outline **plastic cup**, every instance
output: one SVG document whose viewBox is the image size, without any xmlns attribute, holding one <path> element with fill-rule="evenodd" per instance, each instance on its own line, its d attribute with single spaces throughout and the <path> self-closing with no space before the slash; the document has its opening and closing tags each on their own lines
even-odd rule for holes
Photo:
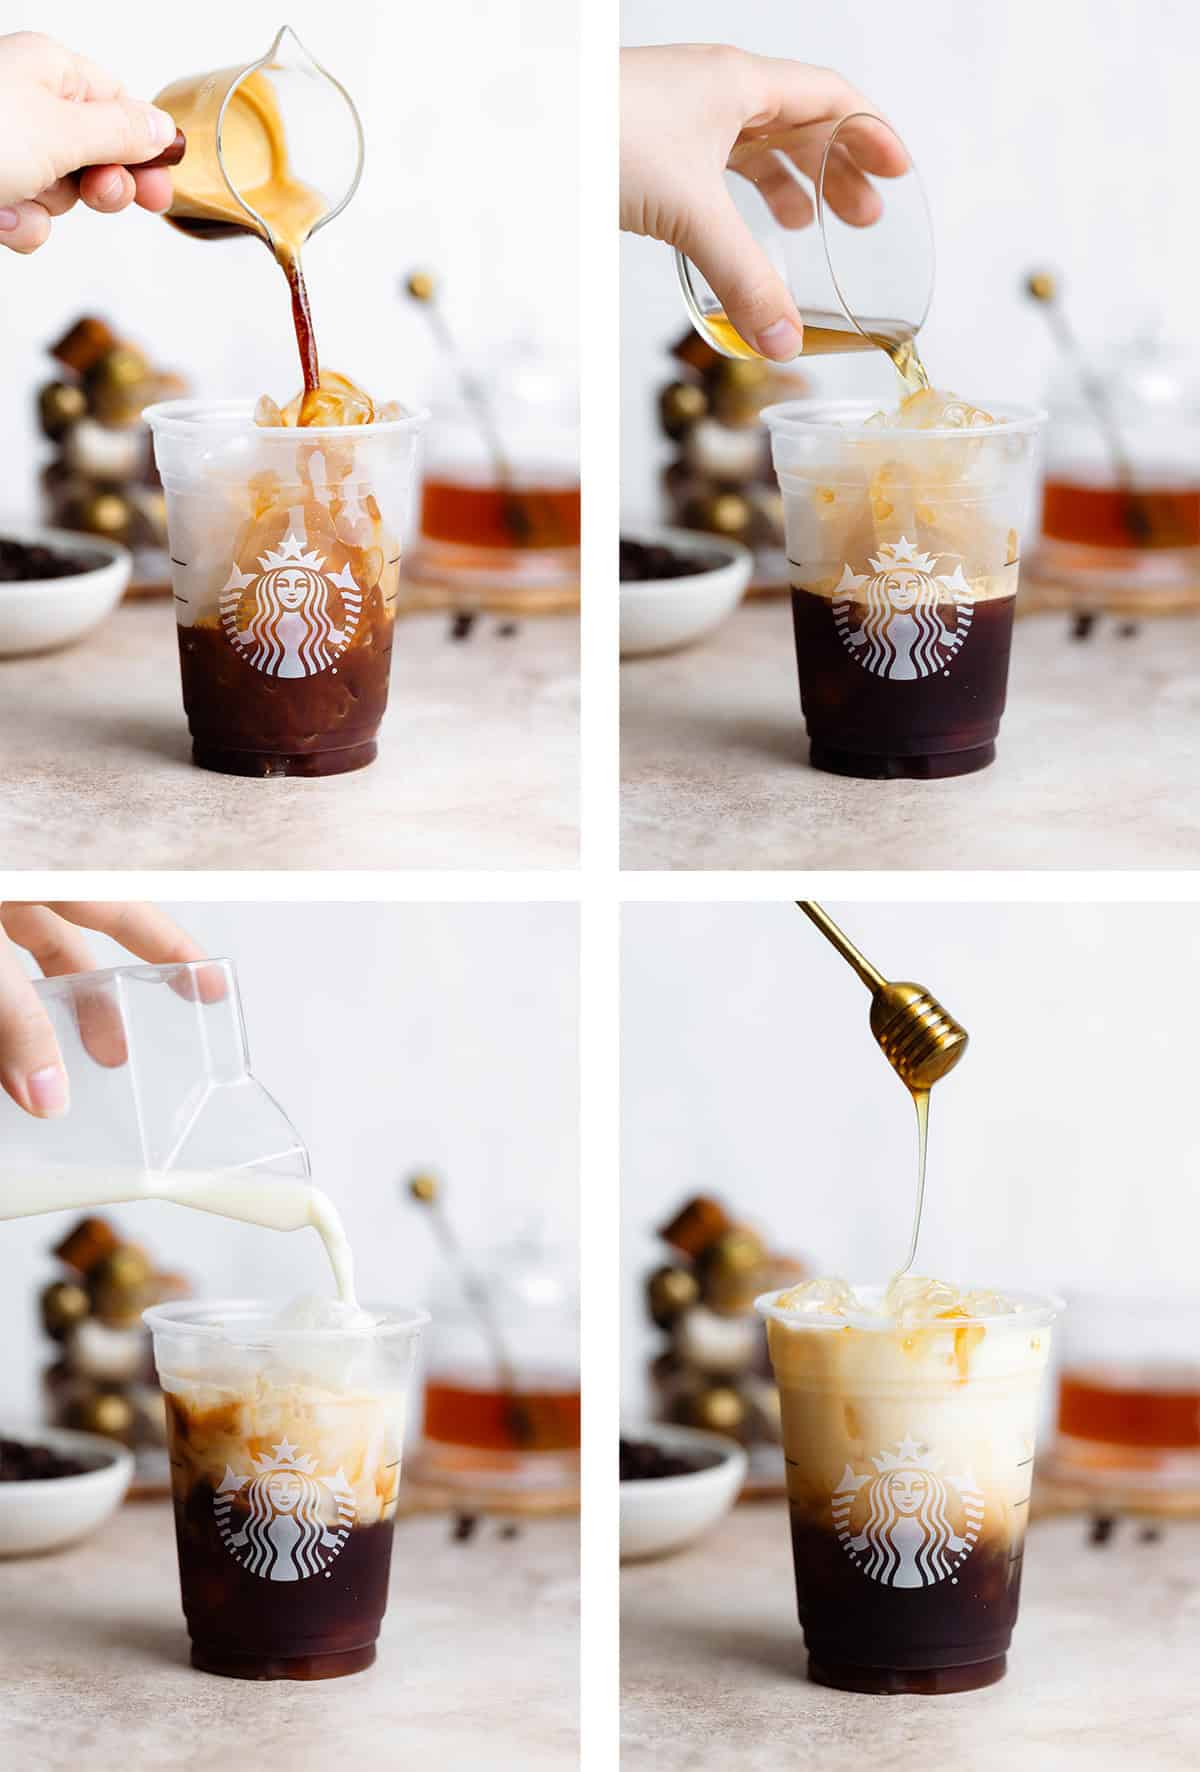
<svg viewBox="0 0 1200 1772">
<path fill-rule="evenodd" d="M 798 1609 L 814 1682 L 853 1691 L 935 1693 L 970 1690 L 1000 1680 L 1017 1612 L 1040 1390 L 1059 1301 L 1016 1293 L 1007 1296 L 1022 1308 L 1008 1315 L 941 1320 L 916 1328 L 851 1326 L 841 1317 L 803 1317 L 778 1309 L 776 1293 L 760 1297 L 781 1404 Z"/>
<path fill-rule="evenodd" d="M 859 778 L 936 777 L 970 773 L 991 763 L 1005 702 L 1020 553 L 1035 476 L 1037 435 L 1046 415 L 1027 407 L 989 406 L 994 424 L 980 424 L 975 410 L 954 401 L 940 423 L 922 429 L 883 424 L 869 402 L 796 401 L 765 410 L 783 502 L 800 692 L 814 767 Z M 936 403 L 942 396 L 924 392 L 915 401 Z"/>
<path fill-rule="evenodd" d="M 321 1679 L 354 1673 L 372 1664 L 386 1603 L 406 1404 L 418 1339 L 428 1316 L 419 1310 L 395 1311 L 368 1330 L 280 1328 L 268 1304 L 238 1301 L 166 1305 L 143 1313 L 153 1335 L 156 1367 L 165 1397 L 182 1604 L 192 1645 L 191 1664 L 208 1672 L 249 1679 Z"/>
<path fill-rule="evenodd" d="M 184 705 L 193 739 L 193 760 L 201 767 L 239 775 L 330 775 L 363 767 L 376 757 L 378 730 L 387 702 L 401 544 L 413 480 L 417 440 L 427 413 L 365 426 L 306 428 L 256 426 L 251 403 L 176 401 L 147 409 L 164 490 L 177 617 Z"/>
</svg>

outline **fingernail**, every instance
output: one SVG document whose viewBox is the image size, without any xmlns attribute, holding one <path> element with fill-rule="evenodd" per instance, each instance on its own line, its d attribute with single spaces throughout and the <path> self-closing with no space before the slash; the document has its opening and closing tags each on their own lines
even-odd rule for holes
<svg viewBox="0 0 1200 1772">
<path fill-rule="evenodd" d="M 0 231 L 13 231 L 18 227 L 20 220 L 19 213 L 12 207 L 0 208 Z"/>
<path fill-rule="evenodd" d="M 166 111 L 154 106 L 146 106 L 148 122 L 152 144 L 159 149 L 164 148 L 173 142 L 176 134 L 176 125 L 174 119 Z"/>
<path fill-rule="evenodd" d="M 51 1064 L 28 1074 L 27 1085 L 29 1100 L 36 1114 L 46 1117 L 53 1117 L 65 1113 L 68 1105 L 68 1086 L 66 1074 L 61 1065 Z"/>
<path fill-rule="evenodd" d="M 802 331 L 790 319 L 782 318 L 756 335 L 755 344 L 763 356 L 780 361 L 790 360 L 800 353 L 803 341 Z"/>
<path fill-rule="evenodd" d="M 125 182 L 121 174 L 115 171 L 97 184 L 96 194 L 104 202 L 115 202 L 124 195 L 125 187 Z"/>
</svg>

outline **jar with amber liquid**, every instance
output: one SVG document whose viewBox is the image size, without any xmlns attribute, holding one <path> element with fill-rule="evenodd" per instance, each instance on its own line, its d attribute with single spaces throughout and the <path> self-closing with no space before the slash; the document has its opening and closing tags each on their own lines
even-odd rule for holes
<svg viewBox="0 0 1200 1772">
<path fill-rule="evenodd" d="M 1102 402 L 1103 423 L 1094 398 L 1089 401 L 1076 370 L 1063 368 L 1049 389 L 1040 531 L 1031 567 L 1039 584 L 1080 604 L 1139 613 L 1200 606 L 1200 387 L 1193 364 L 1152 336 L 1109 346 L 1091 361 L 1087 374 Z"/>
<path fill-rule="evenodd" d="M 472 375 L 484 396 L 487 417 L 450 390 L 436 405 L 425 448 L 417 540 L 404 565 L 416 606 L 492 609 L 517 613 L 574 609 L 579 602 L 580 490 L 577 399 L 574 388 L 532 359 L 519 358 L 503 368 Z"/>
<path fill-rule="evenodd" d="M 422 1442 L 414 1476 L 419 1483 L 472 1492 L 481 1500 L 534 1495 L 568 1504 L 578 1500 L 580 1433 L 579 1320 L 577 1279 L 573 1259 L 532 1240 L 520 1240 L 469 1257 L 470 1295 L 457 1274 L 446 1272 L 429 1302 L 434 1326 L 430 1335 L 423 1391 Z"/>
</svg>

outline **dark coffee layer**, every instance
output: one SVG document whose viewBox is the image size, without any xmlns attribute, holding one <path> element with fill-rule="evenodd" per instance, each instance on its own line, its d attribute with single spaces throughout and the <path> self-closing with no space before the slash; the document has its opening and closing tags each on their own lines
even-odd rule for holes
<svg viewBox="0 0 1200 1772">
<path fill-rule="evenodd" d="M 899 1691 L 963 1690 L 1000 1678 L 1018 1607 L 1021 1571 L 1021 1548 L 984 1535 L 952 1572 L 926 1586 L 900 1588 L 872 1578 L 853 1562 L 834 1530 L 791 1507 L 791 1529 L 798 1607 L 813 1678 L 852 1690 Z M 949 1683 L 929 1677 L 953 1669 Z"/>
<path fill-rule="evenodd" d="M 365 596 L 357 632 L 334 666 L 305 677 L 281 678 L 258 670 L 232 645 L 219 625 L 204 622 L 178 628 L 183 695 L 197 764 L 224 772 L 247 775 L 327 775 L 360 767 L 374 759 L 376 735 L 387 704 L 394 625 L 378 585 Z"/>
<path fill-rule="evenodd" d="M 791 593 L 801 701 L 810 738 L 812 765 L 837 773 L 866 777 L 935 777 L 970 772 L 991 762 L 1005 700 L 1015 598 L 984 599 L 972 605 L 970 626 L 955 652 L 939 644 L 931 621 L 935 615 L 942 634 L 957 635 L 960 606 L 950 603 L 922 610 L 922 637 L 912 643 L 916 659 L 907 656 L 907 642 L 898 644 L 896 622 L 875 641 L 863 637 L 866 610 L 855 606 L 840 626 L 831 598 L 797 587 Z M 921 676 L 896 674 L 926 668 Z"/>
<path fill-rule="evenodd" d="M 222 1538 L 214 1491 L 207 1481 L 193 1484 L 184 1500 L 175 1499 L 175 1516 L 182 1599 L 196 1666 L 235 1677 L 313 1679 L 357 1671 L 374 1660 L 374 1645 L 386 1606 L 393 1532 L 392 1519 L 349 1528 L 340 1549 L 305 1579 L 271 1579 L 242 1565 Z M 236 1535 L 246 1526 L 247 1514 L 242 1496 L 233 1498 L 226 1531 Z"/>
</svg>

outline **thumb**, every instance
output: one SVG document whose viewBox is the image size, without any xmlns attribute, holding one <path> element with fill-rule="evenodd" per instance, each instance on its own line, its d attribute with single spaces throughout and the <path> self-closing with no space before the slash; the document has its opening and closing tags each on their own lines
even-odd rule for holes
<svg viewBox="0 0 1200 1772">
<path fill-rule="evenodd" d="M 53 155 L 55 175 L 61 177 L 90 165 L 134 166 L 153 158 L 174 141 L 177 126 L 167 112 L 141 100 L 122 96 L 104 100 L 62 101 L 57 109 Z"/>
<path fill-rule="evenodd" d="M 52 1026 L 10 943 L 0 934 L 0 1085 L 21 1108 L 39 1117 L 54 1117 L 68 1110 L 68 1081 Z"/>
<path fill-rule="evenodd" d="M 804 326 L 788 289 L 749 230 L 728 194 L 722 190 L 718 202 L 694 222 L 692 243 L 681 248 L 706 278 L 740 336 L 764 356 L 775 361 L 789 361 L 801 353 Z"/>
</svg>

